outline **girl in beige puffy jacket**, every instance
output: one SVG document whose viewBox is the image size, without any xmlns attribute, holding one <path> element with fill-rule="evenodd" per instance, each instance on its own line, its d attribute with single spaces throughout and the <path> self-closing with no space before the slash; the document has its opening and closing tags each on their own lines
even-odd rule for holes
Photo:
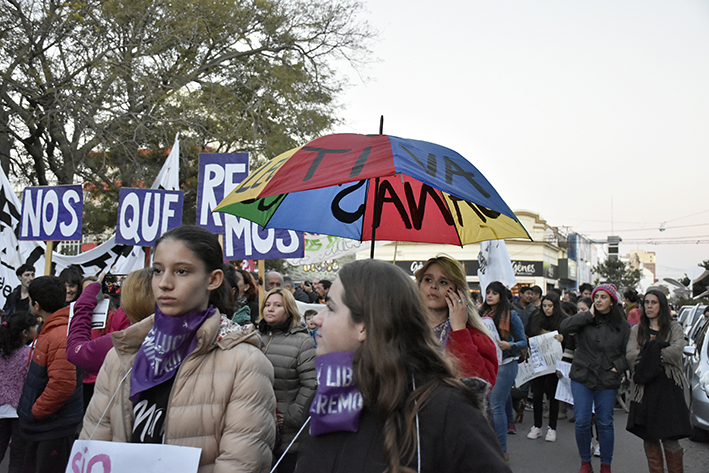
<svg viewBox="0 0 709 473">
<path fill-rule="evenodd" d="M 114 345 L 98 375 L 94 396 L 85 415 L 81 438 L 87 439 L 139 443 L 160 443 L 202 448 L 198 472 L 269 472 L 276 431 L 276 401 L 273 389 L 273 368 L 261 351 L 259 336 L 223 317 L 210 303 L 222 283 L 222 252 L 217 237 L 196 226 L 183 226 L 165 233 L 155 244 L 152 288 L 157 302 L 155 314 L 123 331 L 113 333 Z"/>
</svg>

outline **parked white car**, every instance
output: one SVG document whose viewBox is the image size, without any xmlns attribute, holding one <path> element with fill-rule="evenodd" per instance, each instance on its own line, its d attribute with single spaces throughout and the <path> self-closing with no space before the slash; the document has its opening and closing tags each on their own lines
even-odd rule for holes
<svg viewBox="0 0 709 473">
<path fill-rule="evenodd" d="M 705 324 L 698 333 L 692 345 L 685 347 L 684 351 L 686 372 L 690 387 L 690 413 L 693 430 L 692 440 L 701 441 L 709 441 L 709 324 Z"/>
</svg>

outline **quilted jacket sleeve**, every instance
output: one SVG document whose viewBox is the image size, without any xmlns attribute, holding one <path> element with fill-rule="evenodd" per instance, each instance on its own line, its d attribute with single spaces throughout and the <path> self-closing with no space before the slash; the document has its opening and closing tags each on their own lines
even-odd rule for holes
<svg viewBox="0 0 709 473">
<path fill-rule="evenodd" d="M 249 472 L 268 472 L 271 466 L 276 430 L 276 401 L 273 389 L 273 367 L 263 353 L 255 347 L 247 346 L 239 348 L 247 353 L 239 364 L 234 378 L 232 393 L 224 417 L 224 426 L 219 447 L 219 453 L 214 465 L 214 473 Z"/>
<path fill-rule="evenodd" d="M 94 393 L 92 397 L 83 420 L 82 430 L 79 439 L 86 439 L 110 441 L 113 440 L 111 421 L 112 410 L 108 409 L 102 419 L 101 417 L 115 391 L 118 387 L 116 377 L 119 376 L 119 366 L 118 357 L 115 350 L 111 350 L 106 357 L 104 364 L 99 372 L 95 385 Z M 118 403 L 120 399 L 114 399 L 114 403 Z"/>
<path fill-rule="evenodd" d="M 314 363 L 316 346 L 314 340 L 309 336 L 304 336 L 298 353 L 296 369 L 299 377 L 300 387 L 295 401 L 290 404 L 284 416 L 284 424 L 293 429 L 298 429 L 301 427 L 307 402 L 315 391 L 317 383 L 317 377 Z"/>
</svg>

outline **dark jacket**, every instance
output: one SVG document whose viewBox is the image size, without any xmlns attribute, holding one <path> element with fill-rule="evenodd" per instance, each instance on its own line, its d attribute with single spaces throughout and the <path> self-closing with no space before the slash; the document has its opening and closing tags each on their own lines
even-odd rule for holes
<svg viewBox="0 0 709 473">
<path fill-rule="evenodd" d="M 281 448 L 286 448 L 301 426 L 304 412 L 308 409 L 307 402 L 315 390 L 317 382 L 314 363 L 315 355 L 315 342 L 309 334 L 305 326 L 289 327 L 293 322 L 290 317 L 285 323 L 272 329 L 265 321 L 258 322 L 262 341 L 262 349 L 268 359 L 272 363 L 274 370 L 274 391 L 276 396 L 278 413 L 284 416 L 284 423 L 281 433 Z M 298 448 L 298 441 L 291 448 L 290 453 L 296 452 Z"/>
<path fill-rule="evenodd" d="M 422 472 L 510 472 L 509 466 L 505 462 L 499 443 L 483 413 L 460 390 L 447 386 L 440 386 L 434 390 L 419 414 Z M 383 446 L 383 426 L 366 407 L 360 417 L 358 432 L 337 432 L 311 437 L 308 429 L 304 429 L 302 444 L 295 473 L 323 472 L 340 473 L 382 473 L 386 468 Z M 417 471 L 416 456 L 408 466 Z"/>
<path fill-rule="evenodd" d="M 34 349 L 27 378 L 24 385 L 18 408 L 19 423 L 23 434 L 31 441 L 39 441 L 56 439 L 68 436 L 75 432 L 83 417 L 83 392 L 80 369 L 71 364 L 66 358 L 67 327 L 70 308 L 65 307 L 52 314 L 45 322 Z"/>
<path fill-rule="evenodd" d="M 23 311 L 29 311 L 29 296 L 25 299 L 21 299 L 21 285 L 16 288 L 10 294 L 7 298 L 3 310 L 3 321 L 6 320 L 7 316 L 16 312 Z"/>
<path fill-rule="evenodd" d="M 522 322 L 523 326 L 527 327 L 526 326 L 528 322 L 530 317 L 537 309 L 532 303 L 528 303 L 526 307 L 523 308 L 518 299 L 512 302 L 512 308 L 516 311 Z"/>
<path fill-rule="evenodd" d="M 684 389 L 687 384 L 682 368 L 682 351 L 686 344 L 681 326 L 677 321 L 672 321 L 666 340 L 655 339 L 639 345 L 637 339 L 639 325 L 632 326 L 626 353 L 632 372 L 630 391 L 630 409 L 626 429 L 642 439 L 678 439 L 690 436 L 692 432 L 689 412 L 685 402 Z"/>
<path fill-rule="evenodd" d="M 310 303 L 312 302 L 310 296 L 304 291 L 299 287 L 294 290 L 295 291 L 293 295 L 296 300 L 305 303 Z"/>
<path fill-rule="evenodd" d="M 625 354 L 630 332 L 630 327 L 627 320 L 623 320 L 619 331 L 614 329 L 606 316 L 599 314 L 595 318 L 590 311 L 584 311 L 563 320 L 560 326 L 560 331 L 565 338 L 570 335 L 574 335 L 576 346 L 573 361 L 569 376 L 571 380 L 581 383 L 590 389 L 595 390 L 619 389 L 623 374 L 628 368 L 628 364 Z"/>
</svg>

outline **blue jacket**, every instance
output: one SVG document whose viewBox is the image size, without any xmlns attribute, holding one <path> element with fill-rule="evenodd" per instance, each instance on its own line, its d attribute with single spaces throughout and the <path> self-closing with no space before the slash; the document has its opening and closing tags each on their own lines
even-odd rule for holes
<svg viewBox="0 0 709 473">
<path fill-rule="evenodd" d="M 510 342 L 512 346 L 507 350 L 503 350 L 502 355 L 503 360 L 510 358 L 519 357 L 522 349 L 523 349 L 527 346 L 527 342 L 522 322 L 519 316 L 515 310 L 510 310 L 510 330 L 509 335 L 506 341 Z"/>
</svg>

